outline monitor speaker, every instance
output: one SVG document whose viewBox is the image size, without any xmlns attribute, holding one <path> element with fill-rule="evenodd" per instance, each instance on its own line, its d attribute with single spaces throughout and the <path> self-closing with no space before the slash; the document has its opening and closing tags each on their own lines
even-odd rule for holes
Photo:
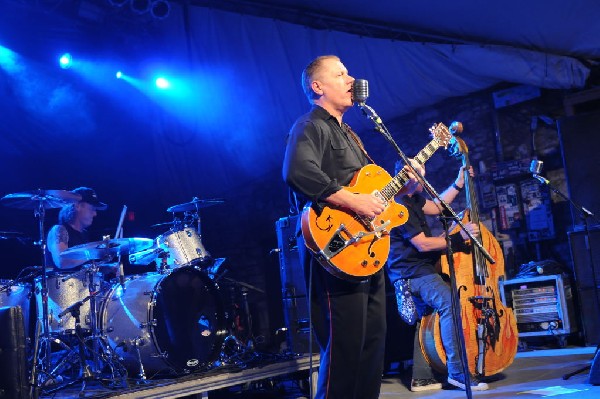
<svg viewBox="0 0 600 399">
<path fill-rule="evenodd" d="M 24 324 L 23 312 L 20 306 L 0 307 L 0 364 L 0 398 L 23 399 L 28 397 L 28 388 L 26 366 L 27 361 L 26 352 L 26 342 Z"/>
<path fill-rule="evenodd" d="M 597 182 L 597 174 L 600 169 L 600 157 L 598 157 L 595 145 L 589 145 L 600 123 L 600 112 L 594 112 L 567 117 L 558 121 L 558 128 L 560 137 L 563 163 L 567 180 L 569 197 L 572 201 L 585 207 L 595 215 L 600 214 L 600 202 L 596 199 L 600 198 L 600 186 Z M 574 226 L 580 226 L 584 223 L 577 209 L 571 208 L 572 217 Z M 590 218 L 588 222 L 595 223 Z"/>
</svg>

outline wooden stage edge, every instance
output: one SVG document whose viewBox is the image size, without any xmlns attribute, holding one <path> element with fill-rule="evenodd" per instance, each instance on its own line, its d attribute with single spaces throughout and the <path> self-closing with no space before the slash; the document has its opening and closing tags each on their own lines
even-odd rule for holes
<svg viewBox="0 0 600 399">
<path fill-rule="evenodd" d="M 310 355 L 302 355 L 295 359 L 275 362 L 263 366 L 246 369 L 234 372 L 227 371 L 208 376 L 186 377 L 185 381 L 174 380 L 164 384 L 147 387 L 140 385 L 133 389 L 117 392 L 106 397 L 124 399 L 167 398 L 176 398 L 191 395 L 201 395 L 200 397 L 206 398 L 209 391 L 230 387 L 264 379 L 290 374 L 299 371 L 310 369 Z M 316 382 L 319 363 L 319 354 L 313 354 L 312 359 L 313 366 L 312 370 L 313 374 L 312 382 Z"/>
</svg>

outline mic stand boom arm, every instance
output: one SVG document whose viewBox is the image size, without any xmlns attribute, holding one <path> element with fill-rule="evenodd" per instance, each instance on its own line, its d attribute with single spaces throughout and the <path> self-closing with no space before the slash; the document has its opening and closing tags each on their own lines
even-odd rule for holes
<svg viewBox="0 0 600 399">
<path fill-rule="evenodd" d="M 552 191 L 570 203 L 572 207 L 578 211 L 584 221 L 588 218 L 591 218 L 598 223 L 600 223 L 600 219 L 597 217 L 590 211 L 583 206 L 576 203 L 570 198 L 552 185 L 549 180 L 539 175 L 540 174 L 532 173 L 533 177 L 537 180 L 544 185 L 548 186 Z"/>
<path fill-rule="evenodd" d="M 495 261 L 491 256 L 487 250 L 482 246 L 481 242 L 472 235 L 466 228 L 458 216 L 450 206 L 449 204 L 442 200 L 440 196 L 427 180 L 423 177 L 421 173 L 413 167 L 407 157 L 394 140 L 380 118 L 373 109 L 373 108 L 362 102 L 357 104 L 366 116 L 374 122 L 375 126 L 375 130 L 382 134 L 390 143 L 394 148 L 400 157 L 414 175 L 419 178 L 423 186 L 432 197 L 438 200 L 443 212 L 446 211 L 456 223 L 467 235 L 473 244 L 477 246 L 488 262 L 494 265 Z"/>
</svg>

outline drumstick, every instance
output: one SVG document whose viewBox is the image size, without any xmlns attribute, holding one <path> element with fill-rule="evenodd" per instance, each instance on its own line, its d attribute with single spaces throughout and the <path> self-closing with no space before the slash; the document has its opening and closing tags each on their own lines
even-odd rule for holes
<svg viewBox="0 0 600 399">
<path fill-rule="evenodd" d="M 121 213 L 117 229 L 114 237 L 115 239 L 122 238 L 123 233 L 122 228 L 123 221 L 127 210 L 127 206 L 125 204 L 123 207 L 122 213 Z"/>
</svg>

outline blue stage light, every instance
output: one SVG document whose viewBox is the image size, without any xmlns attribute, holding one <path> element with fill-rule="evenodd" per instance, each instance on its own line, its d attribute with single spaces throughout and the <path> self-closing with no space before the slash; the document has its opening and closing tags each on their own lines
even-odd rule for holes
<svg viewBox="0 0 600 399">
<path fill-rule="evenodd" d="M 121 79 L 123 75 L 124 74 L 120 71 L 116 72 L 116 77 L 117 79 Z"/>
<path fill-rule="evenodd" d="M 170 83 L 169 82 L 166 78 L 162 77 L 160 77 L 156 79 L 155 83 L 158 88 L 162 89 L 166 89 L 170 87 Z"/>
<path fill-rule="evenodd" d="M 66 53 L 62 55 L 59 60 L 60 67 L 63 69 L 67 69 L 71 67 L 72 63 L 72 57 L 70 53 Z"/>
</svg>

